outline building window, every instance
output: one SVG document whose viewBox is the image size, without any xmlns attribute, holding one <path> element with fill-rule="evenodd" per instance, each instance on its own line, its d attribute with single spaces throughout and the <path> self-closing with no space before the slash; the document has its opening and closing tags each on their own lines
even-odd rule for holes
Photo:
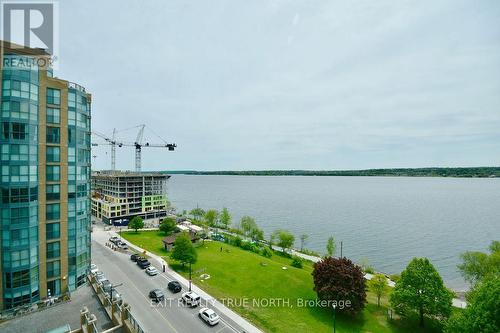
<svg viewBox="0 0 500 333">
<path fill-rule="evenodd" d="M 59 181 L 60 179 L 60 167 L 58 166 L 47 166 L 46 169 L 46 177 L 47 181 Z"/>
<path fill-rule="evenodd" d="M 22 271 L 10 273 L 10 272 L 5 273 L 5 280 L 6 288 L 17 288 L 29 285 L 30 283 L 30 271 L 28 270 L 22 270 Z"/>
<path fill-rule="evenodd" d="M 56 277 L 60 275 L 60 261 L 55 261 L 51 262 L 47 262 L 47 267 L 46 265 L 47 273 L 47 278 L 51 278 Z"/>
<path fill-rule="evenodd" d="M 56 105 L 60 105 L 60 91 L 59 89 L 47 88 L 47 103 L 50 104 Z"/>
<path fill-rule="evenodd" d="M 46 199 L 49 200 L 59 200 L 61 196 L 61 186 L 57 184 L 52 184 L 54 185 L 47 185 L 46 190 Z"/>
<path fill-rule="evenodd" d="M 46 207 L 46 219 L 49 220 L 56 220 L 60 218 L 60 204 L 58 203 L 56 204 L 47 204 Z"/>
<path fill-rule="evenodd" d="M 60 123 L 60 109 L 56 108 L 47 108 L 47 113 L 46 111 L 47 119 L 47 123 L 58 124 Z"/>
<path fill-rule="evenodd" d="M 47 243 L 46 246 L 46 258 L 48 259 L 52 259 L 60 257 L 60 242 L 56 241 L 58 242 Z"/>
<path fill-rule="evenodd" d="M 49 162 L 60 162 L 60 149 L 61 148 L 57 147 L 48 146 L 46 149 L 46 161 Z"/>
<path fill-rule="evenodd" d="M 26 128 L 26 124 L 18 123 L 12 123 L 12 139 L 22 140 L 26 139 L 26 133 L 27 135 Z"/>
<path fill-rule="evenodd" d="M 46 238 L 47 240 L 52 239 L 56 239 L 60 238 L 60 223 L 50 223 L 46 224 Z"/>
<path fill-rule="evenodd" d="M 52 143 L 59 144 L 60 142 L 60 129 L 56 127 L 47 127 L 46 138 L 47 143 Z"/>
</svg>

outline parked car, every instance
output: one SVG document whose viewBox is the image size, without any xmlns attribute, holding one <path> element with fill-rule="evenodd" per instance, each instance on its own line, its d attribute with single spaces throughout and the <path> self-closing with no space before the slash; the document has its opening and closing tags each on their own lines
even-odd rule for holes
<svg viewBox="0 0 500 333">
<path fill-rule="evenodd" d="M 219 323 L 220 319 L 220 318 L 212 309 L 206 308 L 202 308 L 201 310 L 200 308 L 199 314 L 200 318 L 210 325 L 213 326 Z"/>
<path fill-rule="evenodd" d="M 185 303 L 191 307 L 195 307 L 199 305 L 201 300 L 201 297 L 197 294 L 191 291 L 190 291 L 182 294 L 182 299 Z"/>
<path fill-rule="evenodd" d="M 137 265 L 142 269 L 144 269 L 150 266 L 151 265 L 149 261 L 145 258 L 143 257 L 141 257 L 137 259 Z"/>
<path fill-rule="evenodd" d="M 148 275 L 153 276 L 158 274 L 158 270 L 154 267 L 152 266 L 148 266 L 145 271 Z"/>
<path fill-rule="evenodd" d="M 131 261 L 136 262 L 140 256 L 139 254 L 135 253 L 130 256 Z"/>
<path fill-rule="evenodd" d="M 114 236 L 110 238 L 109 239 L 110 242 L 116 244 L 119 240 L 120 242 L 120 238 L 115 236 Z"/>
<path fill-rule="evenodd" d="M 153 300 L 157 302 L 160 302 L 164 300 L 164 298 L 165 298 L 163 293 L 162 290 L 158 289 L 155 289 L 149 292 L 149 297 Z"/>
<path fill-rule="evenodd" d="M 168 283 L 168 289 L 174 293 L 177 293 L 181 291 L 182 289 L 181 285 L 177 280 L 176 282 L 175 280 Z"/>
<path fill-rule="evenodd" d="M 212 239 L 216 241 L 220 241 L 223 242 L 225 241 L 225 237 L 224 236 L 219 234 L 214 234 L 216 235 L 212 235 Z"/>
<path fill-rule="evenodd" d="M 118 248 L 126 250 L 127 248 L 128 250 L 128 245 L 125 243 L 121 241 L 119 241 L 115 244 L 119 247 Z"/>
<path fill-rule="evenodd" d="M 97 265 L 93 264 L 91 264 L 90 267 L 90 272 L 91 274 L 95 274 L 98 272 L 98 268 Z"/>
</svg>

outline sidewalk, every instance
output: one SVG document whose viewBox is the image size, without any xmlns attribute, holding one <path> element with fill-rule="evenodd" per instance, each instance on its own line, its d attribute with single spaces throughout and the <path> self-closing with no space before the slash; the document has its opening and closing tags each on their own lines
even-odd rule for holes
<svg viewBox="0 0 500 333">
<path fill-rule="evenodd" d="M 264 333 L 249 322 L 204 291 L 192 283 L 192 290 L 208 302 L 221 314 L 223 314 L 243 329 L 242 333 Z M 162 266 L 165 265 L 166 269 L 166 273 L 178 281 L 184 286 L 188 286 L 190 281 L 176 272 L 169 268 L 167 263 L 159 256 L 135 245 L 122 238 L 122 241 L 128 245 L 130 249 L 134 249 L 135 251 L 143 253 L 145 252 L 148 257 L 155 260 L 161 270 Z M 108 241 L 109 237 L 114 236 L 119 237 L 119 233 L 114 230 L 106 230 L 95 228 L 93 233 L 105 233 L 106 237 L 99 239 L 96 236 L 94 239 L 104 243 Z M 233 330 L 238 331 L 234 327 Z M 226 324 L 230 326 L 228 322 Z"/>
</svg>

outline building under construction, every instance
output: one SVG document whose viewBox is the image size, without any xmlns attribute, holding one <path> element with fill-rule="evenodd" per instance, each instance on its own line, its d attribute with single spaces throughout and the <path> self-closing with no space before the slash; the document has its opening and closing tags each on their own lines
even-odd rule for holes
<svg viewBox="0 0 500 333">
<path fill-rule="evenodd" d="M 92 173 L 92 215 L 107 224 L 126 225 L 135 216 L 139 216 L 145 220 L 155 219 L 158 220 L 166 216 L 169 208 L 169 203 L 166 195 L 167 181 L 170 176 L 162 173 L 146 173 L 123 171 L 101 171 Z"/>
</svg>

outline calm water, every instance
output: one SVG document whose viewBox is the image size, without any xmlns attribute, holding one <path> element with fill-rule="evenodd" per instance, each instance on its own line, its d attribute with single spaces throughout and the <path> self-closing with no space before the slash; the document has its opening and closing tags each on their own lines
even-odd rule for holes
<svg viewBox="0 0 500 333">
<path fill-rule="evenodd" d="M 437 268 L 448 286 L 457 290 L 467 289 L 456 268 L 461 253 L 468 250 L 485 250 L 492 239 L 500 239 L 500 179 L 413 178 L 391 177 L 268 177 L 246 176 L 195 176 L 175 175 L 169 180 L 169 197 L 179 211 L 192 209 L 198 205 L 204 209 L 228 207 L 235 221 L 245 215 L 253 216 L 268 235 L 277 228 L 287 229 L 294 233 L 297 239 L 300 234 L 307 233 L 309 237 L 306 247 L 324 254 L 327 238 L 331 235 L 344 244 L 344 255 L 358 262 L 365 257 L 378 270 L 388 273 L 399 273 L 413 257 L 429 257 Z"/>
</svg>

